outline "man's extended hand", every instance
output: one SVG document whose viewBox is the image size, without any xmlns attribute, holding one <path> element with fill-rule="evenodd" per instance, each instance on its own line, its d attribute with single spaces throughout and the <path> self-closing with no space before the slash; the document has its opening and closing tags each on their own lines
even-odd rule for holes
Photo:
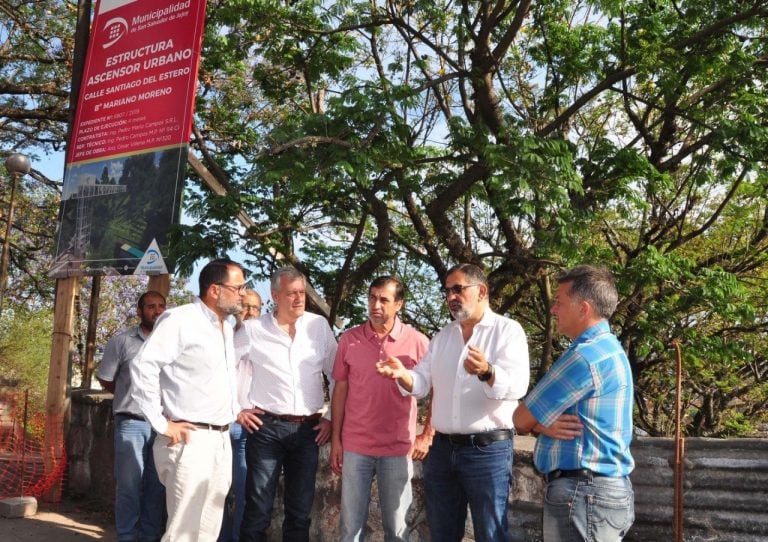
<svg viewBox="0 0 768 542">
<path fill-rule="evenodd" d="M 413 379 L 409 370 L 405 368 L 401 361 L 397 358 L 391 355 L 388 359 L 377 362 L 376 367 L 377 372 L 386 378 L 394 380 L 398 380 L 401 386 L 409 392 L 412 391 L 413 385 Z"/>
<path fill-rule="evenodd" d="M 329 441 L 331 433 L 331 422 L 325 418 L 320 417 L 317 425 L 312 428 L 317 432 L 315 440 L 318 446 L 322 446 Z"/>
<path fill-rule="evenodd" d="M 250 433 L 252 433 L 259 430 L 263 422 L 258 416 L 264 413 L 263 409 L 253 408 L 251 409 L 243 409 L 237 416 L 237 422 Z"/>
<path fill-rule="evenodd" d="M 378 373 L 383 376 L 394 380 L 402 377 L 407 374 L 407 371 L 400 360 L 394 356 L 390 356 L 388 359 L 377 362 L 376 367 Z"/>
</svg>

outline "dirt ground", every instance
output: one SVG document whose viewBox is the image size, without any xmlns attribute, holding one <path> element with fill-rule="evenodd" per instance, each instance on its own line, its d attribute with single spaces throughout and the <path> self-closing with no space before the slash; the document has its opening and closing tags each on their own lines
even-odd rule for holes
<svg viewBox="0 0 768 542">
<path fill-rule="evenodd" d="M 38 503 L 38 511 L 36 515 L 23 518 L 8 518 L 0 516 L 0 542 L 83 542 L 87 540 L 98 540 L 111 541 L 115 540 L 115 532 L 109 512 L 102 509 L 97 509 L 84 503 L 77 503 L 65 501 L 59 504 Z"/>
</svg>

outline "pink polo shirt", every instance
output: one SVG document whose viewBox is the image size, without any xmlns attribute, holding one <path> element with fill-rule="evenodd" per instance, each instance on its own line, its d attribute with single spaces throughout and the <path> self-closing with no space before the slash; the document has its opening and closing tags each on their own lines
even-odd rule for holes
<svg viewBox="0 0 768 542">
<path fill-rule="evenodd" d="M 390 334 L 381 342 L 368 321 L 345 332 L 340 338 L 332 375 L 335 381 L 348 381 L 348 390 L 341 436 L 344 450 L 374 456 L 394 456 L 405 455 L 409 452 L 415 437 L 416 413 L 416 400 L 412 397 L 402 395 L 393 380 L 385 379 L 376 372 L 375 363 L 394 355 L 409 369 L 413 368 L 426 352 L 429 341 L 427 337 L 409 325 L 402 323 L 398 317 Z"/>
</svg>

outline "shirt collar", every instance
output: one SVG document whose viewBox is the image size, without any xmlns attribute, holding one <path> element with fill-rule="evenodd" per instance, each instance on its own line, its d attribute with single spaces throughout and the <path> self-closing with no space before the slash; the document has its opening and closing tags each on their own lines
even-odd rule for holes
<svg viewBox="0 0 768 542">
<path fill-rule="evenodd" d="M 278 323 L 275 315 L 275 311 L 268 313 L 269 319 L 276 328 L 280 329 L 280 324 Z M 294 325 L 297 329 L 301 326 L 305 319 L 307 312 L 305 311 L 296 321 Z"/>
<path fill-rule="evenodd" d="M 483 326 L 493 326 L 496 318 L 496 315 L 489 306 L 485 310 L 481 319 L 476 325 Z"/>
<path fill-rule="evenodd" d="M 404 325 L 397 315 L 393 326 L 387 337 L 393 340 L 398 340 L 403 333 Z M 372 326 L 372 325 L 369 319 L 363 327 L 364 334 L 368 338 L 377 338 L 377 335 Z"/>
<path fill-rule="evenodd" d="M 573 344 L 581 343 L 586 342 L 593 339 L 597 336 L 606 333 L 610 333 L 610 327 L 607 320 L 604 319 L 599 322 L 588 328 L 579 335 L 573 342 Z"/>
<path fill-rule="evenodd" d="M 199 306 L 204 316 L 213 324 L 218 325 L 219 323 L 219 318 L 217 314 L 208 307 L 203 302 L 200 298 L 195 298 L 194 303 Z"/>
<path fill-rule="evenodd" d="M 483 314 L 481 318 L 472 328 L 485 327 L 491 327 L 493 326 L 497 316 L 490 307 L 486 307 Z M 453 319 L 446 327 L 454 326 L 460 332 L 462 332 L 461 323 L 457 320 Z"/>
</svg>

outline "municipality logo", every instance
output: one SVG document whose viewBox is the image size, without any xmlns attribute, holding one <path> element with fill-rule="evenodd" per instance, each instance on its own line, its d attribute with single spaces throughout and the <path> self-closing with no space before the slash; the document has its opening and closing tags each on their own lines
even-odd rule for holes
<svg viewBox="0 0 768 542">
<path fill-rule="evenodd" d="M 128 33 L 128 23 L 123 17 L 114 17 L 106 22 L 103 28 L 104 40 L 102 47 L 103 49 L 107 49 L 116 43 L 124 36 Z"/>
<path fill-rule="evenodd" d="M 146 262 L 151 266 L 157 263 L 160 258 L 160 255 L 158 251 L 153 249 L 151 249 L 147 251 L 146 256 Z"/>
</svg>

